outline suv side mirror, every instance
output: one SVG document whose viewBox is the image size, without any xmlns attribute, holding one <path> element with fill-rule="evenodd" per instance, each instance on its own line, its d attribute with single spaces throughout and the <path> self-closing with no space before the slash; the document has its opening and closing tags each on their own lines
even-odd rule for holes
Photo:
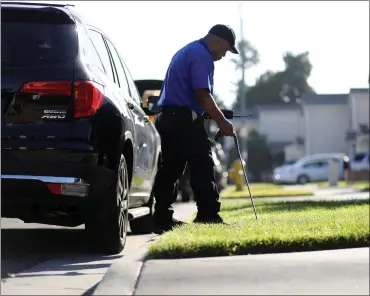
<svg viewBox="0 0 370 296">
<path fill-rule="evenodd" d="M 159 113 L 159 111 L 158 102 L 160 97 L 158 96 L 149 96 L 147 101 L 147 105 L 146 107 L 142 106 L 143 109 L 147 116 L 148 115 L 155 115 Z"/>
</svg>

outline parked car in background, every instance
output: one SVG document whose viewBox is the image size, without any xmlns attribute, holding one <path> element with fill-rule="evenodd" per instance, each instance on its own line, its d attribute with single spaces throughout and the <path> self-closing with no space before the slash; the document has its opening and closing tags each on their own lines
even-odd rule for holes
<svg viewBox="0 0 370 296">
<path fill-rule="evenodd" d="M 345 162 L 348 162 L 348 158 L 345 154 L 337 153 L 329 153 L 327 154 L 323 154 L 309 155 L 301 158 L 297 160 L 292 164 L 284 166 L 274 171 L 274 183 L 281 184 L 305 184 L 309 182 L 325 181 L 329 181 L 329 164 L 330 160 L 334 160 L 338 162 L 338 179 L 344 179 L 344 170 Z"/>
<path fill-rule="evenodd" d="M 160 138 L 153 124 L 141 107 L 141 99 L 130 73 L 111 39 L 71 7 L 60 4 L 30 3 L 17 4 L 3 1 L 1 9 L 1 60 L 2 64 L 1 87 L 2 118 L 1 137 L 2 142 L 1 153 L 2 217 L 15 218 L 28 222 L 75 227 L 84 224 L 91 246 L 95 250 L 111 254 L 120 253 L 124 247 L 129 223 L 132 233 L 150 233 L 154 200 L 151 193 L 160 153 Z"/>
<path fill-rule="evenodd" d="M 367 152 L 360 152 L 356 153 L 351 157 L 350 162 L 350 169 L 353 171 L 369 170 L 370 168 L 370 153 L 369 151 Z"/>
<path fill-rule="evenodd" d="M 294 164 L 297 160 L 298 159 L 293 159 L 295 160 L 289 160 L 285 162 L 280 166 L 275 168 L 274 171 L 274 175 L 277 174 L 287 168 Z"/>
</svg>

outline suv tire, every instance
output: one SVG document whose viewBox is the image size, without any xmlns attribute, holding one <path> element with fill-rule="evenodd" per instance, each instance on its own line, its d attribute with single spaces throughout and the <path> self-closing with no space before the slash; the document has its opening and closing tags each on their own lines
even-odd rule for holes
<svg viewBox="0 0 370 296">
<path fill-rule="evenodd" d="M 91 217 L 85 224 L 85 228 L 93 245 L 93 248 L 100 252 L 111 254 L 118 254 L 123 250 L 127 239 L 128 219 L 129 193 L 129 184 L 127 164 L 124 156 L 121 154 L 119 165 L 117 171 L 117 176 L 115 182 L 109 187 L 102 203 L 96 211 L 95 215 L 91 215 Z"/>
</svg>

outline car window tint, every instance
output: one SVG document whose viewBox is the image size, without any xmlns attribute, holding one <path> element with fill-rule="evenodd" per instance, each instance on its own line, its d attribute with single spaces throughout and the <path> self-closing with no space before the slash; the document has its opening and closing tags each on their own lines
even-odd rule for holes
<svg viewBox="0 0 370 296">
<path fill-rule="evenodd" d="M 130 96 L 130 91 L 126 75 L 119 57 L 116 50 L 114 46 L 109 40 L 105 39 L 107 43 L 112 56 L 117 73 L 118 77 L 118 84 L 122 91 L 123 90 L 125 93 L 125 95 Z"/>
<path fill-rule="evenodd" d="M 130 87 L 131 95 L 135 102 L 140 106 L 141 102 L 141 99 L 138 90 L 130 73 L 129 70 L 124 62 L 122 58 L 120 58 L 122 65 L 124 68 L 128 81 Z"/>
<path fill-rule="evenodd" d="M 91 40 L 87 34 L 87 32 L 84 27 L 80 26 L 77 26 L 79 38 L 82 45 L 82 53 L 85 59 L 87 64 L 95 66 L 101 71 L 106 74 L 106 71 L 99 55 L 96 49 Z"/>
<path fill-rule="evenodd" d="M 59 63 L 74 59 L 77 55 L 78 51 L 78 41 L 75 24 L 64 24 L 65 20 L 60 19 L 52 13 L 34 13 L 31 11 L 13 11 L 9 9 L 1 9 L 1 59 L 3 64 L 12 66 L 23 65 L 38 65 Z M 45 22 L 40 22 L 36 17 L 43 17 Z M 57 19 L 53 20 L 54 16 Z"/>
<path fill-rule="evenodd" d="M 93 30 L 89 30 L 89 37 L 90 37 L 93 44 L 103 64 L 106 73 L 109 78 L 114 82 L 115 82 L 113 71 L 108 51 L 103 39 L 103 36 L 98 32 Z"/>
<path fill-rule="evenodd" d="M 307 163 L 302 167 L 307 168 L 314 168 L 318 167 L 318 162 L 309 162 L 311 163 Z"/>
</svg>

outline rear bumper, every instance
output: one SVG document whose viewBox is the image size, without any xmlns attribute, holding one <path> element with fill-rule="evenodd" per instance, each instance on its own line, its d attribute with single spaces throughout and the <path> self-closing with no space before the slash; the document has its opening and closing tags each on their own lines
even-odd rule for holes
<svg viewBox="0 0 370 296">
<path fill-rule="evenodd" d="M 31 192 L 37 192 L 41 193 L 45 190 L 45 195 L 51 194 L 52 195 L 68 196 L 81 197 L 88 197 L 90 189 L 90 185 L 84 180 L 79 178 L 67 177 L 42 176 L 26 175 L 11 175 L 1 174 L 2 185 L 2 194 L 6 193 L 8 195 L 26 195 Z"/>
<path fill-rule="evenodd" d="M 26 160 L 3 156 L 8 153 L 2 153 L 1 173 L 1 198 L 2 210 L 6 210 L 8 207 L 36 205 L 62 205 L 81 206 L 93 204 L 103 198 L 107 187 L 115 177 L 115 173 L 103 167 L 97 165 L 95 161 L 88 163 L 84 163 L 76 161 L 54 161 Z M 80 157 L 85 160 L 88 155 L 85 154 Z M 94 154 L 89 156 L 94 159 Z"/>
<path fill-rule="evenodd" d="M 29 207 L 36 206 L 48 206 L 67 205 L 72 206 L 81 205 L 87 201 L 89 193 L 89 184 L 83 183 L 87 188 L 86 194 L 78 194 L 74 195 L 68 194 L 56 194 L 51 190 L 49 189 L 48 185 L 62 186 L 62 184 L 67 184 L 70 186 L 77 183 L 69 182 L 74 178 L 66 178 L 45 176 L 17 175 L 1 175 L 2 193 L 2 209 L 6 211 L 8 207 L 21 206 L 19 207 L 25 206 Z"/>
</svg>

